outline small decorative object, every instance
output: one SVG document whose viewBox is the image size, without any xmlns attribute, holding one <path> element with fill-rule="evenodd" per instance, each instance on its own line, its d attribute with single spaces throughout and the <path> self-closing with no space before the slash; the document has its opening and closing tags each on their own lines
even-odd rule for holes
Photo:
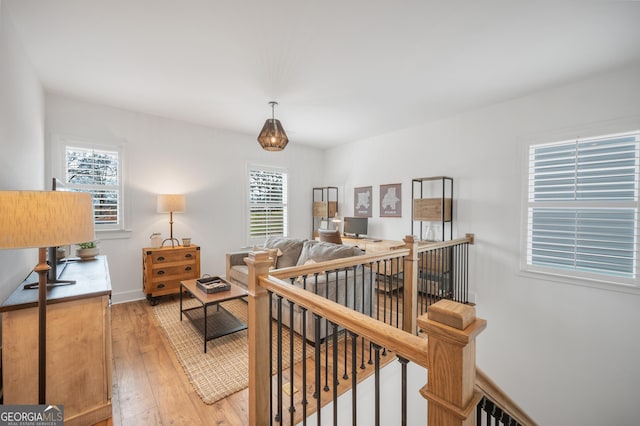
<svg viewBox="0 0 640 426">
<path fill-rule="evenodd" d="M 225 281 L 217 276 L 210 276 L 208 277 L 204 277 L 197 280 L 196 281 L 198 289 L 206 293 L 215 293 L 223 291 L 226 291 L 230 289 L 230 284 Z"/>
<path fill-rule="evenodd" d="M 150 245 L 151 248 L 160 248 L 162 245 L 162 240 L 161 233 L 152 233 L 150 237 L 151 242 Z"/>
<path fill-rule="evenodd" d="M 359 217 L 372 217 L 372 186 L 366 187 L 360 187 L 354 188 L 354 216 Z"/>
<path fill-rule="evenodd" d="M 99 254 L 98 241 L 91 241 L 77 244 L 79 248 L 76 251 L 76 255 L 82 259 L 80 260 L 90 260 L 95 258 Z"/>
<path fill-rule="evenodd" d="M 402 208 L 401 193 L 401 184 L 396 184 L 380 185 L 380 217 L 401 217 Z"/>
<path fill-rule="evenodd" d="M 56 260 L 60 260 L 65 258 L 67 255 L 67 246 L 60 246 L 56 248 Z"/>
<path fill-rule="evenodd" d="M 435 239 L 435 232 L 433 226 L 432 227 L 430 223 L 427 228 L 426 233 L 425 239 L 428 241 L 434 241 Z"/>
<path fill-rule="evenodd" d="M 337 212 L 336 212 L 334 217 L 332 220 L 333 225 L 334 223 L 335 230 L 339 230 L 340 225 L 341 221 L 340 217 L 339 217 Z"/>
<path fill-rule="evenodd" d="M 269 102 L 272 109 L 272 119 L 267 119 L 257 139 L 264 150 L 271 151 L 282 151 L 288 143 L 288 138 L 280 121 L 275 119 L 274 108 L 278 103 L 273 101 Z"/>
<path fill-rule="evenodd" d="M 191 238 L 183 238 L 182 240 L 184 248 L 185 247 L 189 247 L 191 244 Z"/>
</svg>

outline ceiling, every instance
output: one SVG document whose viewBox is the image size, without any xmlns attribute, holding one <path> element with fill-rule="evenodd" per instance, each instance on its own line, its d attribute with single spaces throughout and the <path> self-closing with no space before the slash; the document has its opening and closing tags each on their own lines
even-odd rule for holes
<svg viewBox="0 0 640 426">
<path fill-rule="evenodd" d="M 21 41 L 47 91 L 123 108 L 257 136 L 270 111 L 269 100 L 279 101 L 276 112 L 292 142 L 325 148 L 457 114 L 640 61 L 640 2 L 594 1 L 515 1 L 349 0 L 271 0 L 4 0 Z"/>
</svg>

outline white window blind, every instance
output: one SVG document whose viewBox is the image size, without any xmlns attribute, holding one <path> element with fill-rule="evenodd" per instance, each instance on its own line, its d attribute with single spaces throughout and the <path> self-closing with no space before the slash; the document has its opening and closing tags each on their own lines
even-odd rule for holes
<svg viewBox="0 0 640 426">
<path fill-rule="evenodd" d="M 113 151 L 66 145 L 65 150 L 65 182 L 69 188 L 90 193 L 93 200 L 94 218 L 96 229 L 117 229 L 121 224 L 121 179 L 120 154 L 117 150 Z"/>
<path fill-rule="evenodd" d="M 272 235 L 287 236 L 287 173 L 280 171 L 263 170 L 256 168 L 249 169 L 249 239 L 254 240 L 263 239 Z"/>
<path fill-rule="evenodd" d="M 539 268 L 633 279 L 637 278 L 638 243 L 638 181 L 640 132 L 607 136 L 531 146 L 529 153 L 527 264 Z"/>
</svg>

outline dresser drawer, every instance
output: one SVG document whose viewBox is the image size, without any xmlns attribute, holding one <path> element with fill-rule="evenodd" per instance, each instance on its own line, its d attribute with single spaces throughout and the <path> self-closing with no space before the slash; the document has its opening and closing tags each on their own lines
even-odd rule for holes
<svg viewBox="0 0 640 426">
<path fill-rule="evenodd" d="M 175 279 L 171 280 L 154 280 L 150 283 L 148 288 L 144 288 L 146 292 L 156 295 L 160 295 L 177 293 L 179 291 L 180 283 L 183 279 Z"/>
<path fill-rule="evenodd" d="M 157 281 L 159 279 L 164 279 L 164 280 L 173 278 L 176 279 L 180 278 L 185 279 L 191 279 L 196 271 L 196 265 L 192 262 L 184 265 L 171 266 L 165 265 L 153 265 L 151 272 L 151 277 L 153 281 Z"/>
<path fill-rule="evenodd" d="M 176 250 L 156 251 L 152 251 L 146 256 L 150 256 L 150 260 L 153 265 L 160 265 L 170 263 L 188 261 L 195 261 L 197 256 L 197 251 L 195 248 L 188 250 Z"/>
</svg>

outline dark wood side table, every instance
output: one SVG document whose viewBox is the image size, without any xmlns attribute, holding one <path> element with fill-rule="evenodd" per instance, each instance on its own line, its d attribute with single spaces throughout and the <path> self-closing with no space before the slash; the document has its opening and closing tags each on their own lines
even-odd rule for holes
<svg viewBox="0 0 640 426">
<path fill-rule="evenodd" d="M 207 353 L 207 341 L 246 329 L 248 326 L 220 305 L 220 303 L 245 297 L 249 294 L 241 287 L 230 282 L 230 290 L 213 293 L 206 293 L 197 287 L 196 279 L 181 281 L 180 302 L 180 320 L 182 321 L 183 313 L 188 317 L 203 336 L 204 344 L 204 352 Z M 203 306 L 183 309 L 183 294 L 185 291 L 192 295 Z M 208 308 L 213 308 L 215 305 L 215 310 Z"/>
</svg>

